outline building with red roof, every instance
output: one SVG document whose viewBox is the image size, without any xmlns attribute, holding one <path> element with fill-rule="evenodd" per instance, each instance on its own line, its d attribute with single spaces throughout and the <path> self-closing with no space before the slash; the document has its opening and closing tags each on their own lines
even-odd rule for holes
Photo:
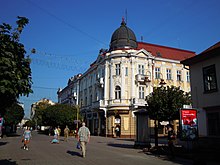
<svg viewBox="0 0 220 165">
<path fill-rule="evenodd" d="M 101 49 L 96 59 L 81 76 L 78 80 L 78 85 L 73 82 L 72 86 L 66 87 L 63 90 L 59 91 L 59 97 L 68 97 L 67 99 L 63 98 L 58 100 L 69 100 L 69 104 L 77 102 L 80 108 L 80 112 L 88 126 L 92 134 L 97 135 L 102 135 L 114 137 L 136 137 L 138 141 L 143 141 L 148 139 L 142 139 L 146 136 L 138 135 L 136 136 L 137 132 L 147 129 L 152 126 L 139 123 L 140 127 L 135 127 L 138 125 L 135 123 L 143 120 L 136 121 L 136 116 L 134 116 L 134 111 L 146 110 L 146 102 L 145 98 L 153 91 L 153 87 L 163 85 L 169 85 L 179 86 L 183 91 L 190 92 L 189 72 L 181 62 L 179 61 L 195 56 L 195 52 L 164 46 L 141 42 L 137 42 L 135 34 L 130 28 L 128 28 L 123 20 L 119 28 L 114 31 L 111 38 L 109 49 Z M 115 130 L 119 130 L 116 134 Z M 72 99 L 78 100 L 76 102 Z"/>
</svg>

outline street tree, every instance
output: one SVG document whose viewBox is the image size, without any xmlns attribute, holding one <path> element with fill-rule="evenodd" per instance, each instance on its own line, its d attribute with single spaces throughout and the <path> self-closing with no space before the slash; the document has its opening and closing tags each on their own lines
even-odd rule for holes
<svg viewBox="0 0 220 165">
<path fill-rule="evenodd" d="M 32 92 L 31 87 L 32 83 L 30 63 L 31 61 L 29 57 L 25 55 L 26 53 L 24 46 L 19 39 L 24 27 L 28 24 L 29 20 L 24 17 L 18 17 L 17 23 L 17 27 L 13 29 L 11 25 L 4 23 L 0 26 L 0 82 L 0 112 L 3 117 L 5 112 L 7 107 L 8 107 L 17 101 L 20 96 L 28 96 L 28 94 Z"/>
<path fill-rule="evenodd" d="M 155 142 L 155 146 L 158 146 L 158 123 L 162 121 L 167 121 L 171 122 L 173 120 L 179 119 L 179 109 L 183 107 L 183 105 L 188 104 L 188 106 L 191 102 L 190 94 L 183 91 L 178 87 L 173 86 L 169 87 L 159 86 L 161 87 L 154 87 L 153 92 L 149 94 L 146 98 L 147 103 L 147 107 L 146 108 L 150 119 L 154 120 L 154 124 Z"/>
<path fill-rule="evenodd" d="M 42 126 L 43 124 L 43 120 L 42 120 L 45 110 L 46 109 L 50 106 L 52 105 L 48 102 L 50 101 L 46 99 L 42 102 L 39 102 L 39 103 L 35 105 L 35 109 L 33 118 L 32 120 L 35 124 L 36 125 Z"/>
<path fill-rule="evenodd" d="M 12 126 L 16 127 L 17 124 L 23 119 L 24 115 L 24 111 L 23 107 L 16 103 L 13 103 L 11 106 L 6 108 L 6 111 L 3 117 L 4 117 L 5 122 L 5 126 L 9 126 L 12 127 Z"/>
<path fill-rule="evenodd" d="M 64 104 L 58 104 L 51 106 L 45 109 L 45 111 L 43 115 L 43 121 L 45 125 L 49 125 L 50 126 L 55 127 L 59 125 L 59 126 L 64 127 L 65 125 L 69 125 L 70 126 L 74 124 L 74 120 L 76 120 L 77 116 L 77 108 L 74 106 L 72 106 Z"/>
</svg>

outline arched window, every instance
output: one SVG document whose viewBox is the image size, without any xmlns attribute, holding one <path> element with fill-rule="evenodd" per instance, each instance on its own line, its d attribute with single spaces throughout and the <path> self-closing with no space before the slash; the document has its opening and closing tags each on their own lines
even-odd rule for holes
<svg viewBox="0 0 220 165">
<path fill-rule="evenodd" d="M 120 86 L 116 86 L 115 89 L 115 99 L 121 99 L 121 90 Z"/>
</svg>

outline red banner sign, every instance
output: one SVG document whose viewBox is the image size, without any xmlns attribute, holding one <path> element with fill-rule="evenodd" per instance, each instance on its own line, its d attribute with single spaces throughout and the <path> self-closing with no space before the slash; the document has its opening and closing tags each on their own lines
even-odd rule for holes
<svg viewBox="0 0 220 165">
<path fill-rule="evenodd" d="M 181 109 L 180 112 L 180 134 L 181 140 L 194 140 L 198 138 L 198 127 L 197 110 L 195 109 Z"/>
</svg>

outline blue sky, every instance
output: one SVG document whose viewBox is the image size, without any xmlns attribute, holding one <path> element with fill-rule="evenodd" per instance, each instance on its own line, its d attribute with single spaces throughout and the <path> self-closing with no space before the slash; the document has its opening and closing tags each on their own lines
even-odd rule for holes
<svg viewBox="0 0 220 165">
<path fill-rule="evenodd" d="M 0 23 L 8 23 L 15 26 L 16 16 L 24 16 L 29 19 L 29 23 L 25 28 L 21 37 L 21 41 L 25 46 L 28 55 L 33 47 L 36 49 L 36 54 L 31 54 L 32 62 L 31 67 L 32 71 L 33 89 L 34 93 L 27 97 L 20 98 L 20 101 L 24 103 L 25 109 L 25 115 L 28 117 L 30 113 L 30 108 L 31 104 L 43 98 L 47 98 L 57 102 L 57 95 L 56 93 L 58 88 L 64 88 L 67 84 L 69 78 L 79 73 L 83 73 L 96 58 L 100 49 L 104 47 L 108 49 L 112 33 L 119 27 L 123 16 L 127 20 L 127 24 L 135 33 L 138 41 L 140 41 L 142 35 L 145 42 L 194 51 L 198 54 L 219 41 L 220 41 L 220 20 L 219 18 L 220 12 L 219 8 L 220 4 L 220 0 L 156 0 L 152 1 L 148 0 L 113 0 L 109 1 L 101 0 L 27 0 L 0 0 Z"/>
</svg>

